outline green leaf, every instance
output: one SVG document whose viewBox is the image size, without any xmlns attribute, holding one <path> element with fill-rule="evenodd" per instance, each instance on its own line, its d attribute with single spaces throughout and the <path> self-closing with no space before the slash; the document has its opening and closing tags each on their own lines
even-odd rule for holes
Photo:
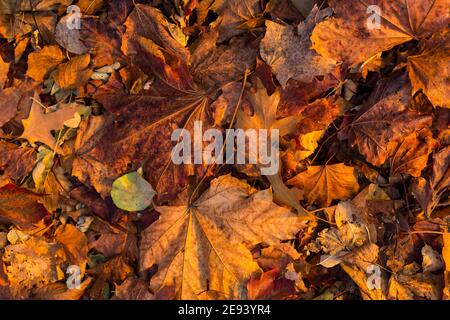
<svg viewBox="0 0 450 320">
<path fill-rule="evenodd" d="M 111 196 L 114 203 L 120 209 L 128 211 L 140 211 L 145 209 L 151 205 L 153 197 L 156 193 L 153 189 L 150 183 L 148 183 L 138 172 L 131 172 L 116 179 L 112 186 Z"/>
</svg>

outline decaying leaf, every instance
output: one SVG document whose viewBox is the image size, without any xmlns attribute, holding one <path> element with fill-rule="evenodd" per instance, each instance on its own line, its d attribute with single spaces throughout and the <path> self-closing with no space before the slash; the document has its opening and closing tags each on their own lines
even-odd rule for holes
<svg viewBox="0 0 450 320">
<path fill-rule="evenodd" d="M 446 34 L 441 34 L 431 39 L 424 42 L 425 49 L 421 54 L 414 56 L 408 57 L 408 70 L 413 89 L 413 94 L 422 89 L 434 106 L 450 107 L 450 96 L 448 88 L 448 80 L 450 76 L 450 57 L 448 53 L 450 49 L 450 34 L 447 30 Z"/>
<path fill-rule="evenodd" d="M 311 12 L 306 21 L 302 23 L 298 26 L 297 35 L 292 26 L 284 26 L 270 21 L 266 21 L 267 30 L 264 38 L 261 43 L 261 56 L 272 69 L 280 83 L 284 86 L 290 78 L 307 83 L 312 82 L 316 76 L 323 76 L 331 72 L 336 65 L 334 60 L 320 56 L 311 47 L 310 36 L 315 24 L 331 14 L 331 10 L 327 9 L 320 11 L 316 6 Z"/>
</svg>

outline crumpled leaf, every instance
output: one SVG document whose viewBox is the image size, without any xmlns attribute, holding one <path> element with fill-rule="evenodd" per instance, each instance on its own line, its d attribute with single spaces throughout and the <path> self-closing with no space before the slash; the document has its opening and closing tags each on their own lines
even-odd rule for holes
<svg viewBox="0 0 450 320">
<path fill-rule="evenodd" d="M 388 298 L 398 300 L 415 300 L 419 299 L 438 300 L 442 297 L 442 277 L 438 275 L 434 275 L 429 273 L 418 273 L 414 275 L 404 275 L 406 274 L 393 275 L 389 281 Z"/>
<path fill-rule="evenodd" d="M 115 180 L 112 185 L 111 196 L 116 206 L 123 210 L 130 211 L 140 211 L 145 209 L 151 205 L 153 197 L 156 194 L 151 185 L 137 172 L 131 172 Z"/>
<path fill-rule="evenodd" d="M 67 15 L 60 19 L 60 20 L 56 26 L 55 33 L 55 40 L 64 48 L 70 52 L 79 55 L 85 54 L 88 50 L 85 45 L 81 40 L 81 33 L 79 29 L 75 28 L 69 30 L 68 23 L 70 18 L 71 20 L 71 15 Z"/>
<path fill-rule="evenodd" d="M 158 264 L 158 271 L 151 280 L 150 286 L 153 291 L 168 286 L 175 286 L 178 298 L 198 299 L 208 295 L 208 290 L 228 298 L 246 297 L 244 288 L 252 273 L 261 270 L 243 242 L 254 245 L 262 242 L 274 245 L 282 240 L 292 238 L 300 228 L 301 220 L 287 209 L 278 206 L 273 203 L 270 190 L 257 191 L 244 182 L 227 175 L 213 180 L 209 189 L 190 207 L 156 207 L 161 214 L 160 219 L 143 231 L 140 250 L 141 254 L 140 269 L 144 270 L 149 268 L 154 264 Z"/>
<path fill-rule="evenodd" d="M 439 253 L 434 250 L 431 246 L 427 245 L 426 245 L 422 248 L 421 252 L 423 257 L 422 264 L 422 268 L 423 272 L 435 272 L 439 270 L 441 270 L 444 265 L 443 261 Z"/>
<path fill-rule="evenodd" d="M 348 199 L 358 192 L 359 186 L 356 175 L 356 172 L 354 167 L 347 166 L 342 163 L 337 164 L 320 166 L 309 166 L 306 171 L 302 172 L 286 182 L 288 186 L 294 186 L 303 192 L 303 196 L 309 204 L 316 203 L 320 206 L 329 206 L 334 199 Z"/>
<path fill-rule="evenodd" d="M 297 34 L 294 32 L 294 27 L 289 25 L 285 26 L 268 20 L 266 22 L 266 31 L 264 39 L 262 40 L 260 50 L 261 56 L 267 64 L 271 66 L 273 72 L 283 87 L 290 78 L 307 83 L 312 82 L 316 76 L 322 76 L 330 73 L 337 64 L 334 60 L 320 56 L 311 47 L 310 36 L 315 24 L 331 14 L 331 10 L 327 9 L 320 11 L 317 6 L 312 11 L 305 22 L 299 24 Z"/>
<path fill-rule="evenodd" d="M 60 274 L 58 271 L 59 266 L 64 260 L 64 255 L 60 247 L 56 244 L 48 243 L 43 239 L 35 237 L 30 237 L 26 242 L 17 244 L 10 245 L 5 248 L 5 252 L 2 259 L 6 267 L 6 272 L 9 281 L 14 289 L 19 291 L 30 290 L 34 287 L 38 288 L 55 282 L 60 279 Z"/>
</svg>

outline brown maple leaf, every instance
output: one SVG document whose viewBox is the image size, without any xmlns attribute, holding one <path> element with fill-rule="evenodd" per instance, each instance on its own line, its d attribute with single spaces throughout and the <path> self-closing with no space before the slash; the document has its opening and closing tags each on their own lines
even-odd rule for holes
<svg viewBox="0 0 450 320">
<path fill-rule="evenodd" d="M 318 24 L 312 35 L 313 48 L 323 56 L 352 65 L 366 61 L 380 52 L 388 50 L 396 46 L 414 39 L 423 38 L 447 26 L 450 21 L 450 16 L 448 10 L 449 0 L 408 0 L 404 1 L 394 0 L 375 0 L 368 3 L 358 0 L 330 0 L 329 3 L 336 13 L 336 17 L 327 20 Z M 380 28 L 369 28 L 367 22 L 371 14 L 367 14 L 369 6 L 376 6 L 380 8 L 381 19 Z"/>
<path fill-rule="evenodd" d="M 405 82 L 405 74 L 379 82 L 379 83 L 363 107 L 360 112 L 349 126 L 349 141 L 353 146 L 357 146 L 361 154 L 364 155 L 367 161 L 375 165 L 382 165 L 386 160 L 395 150 L 399 142 L 406 135 L 431 125 L 432 117 L 426 114 L 421 114 L 411 108 L 413 102 L 410 96 L 411 88 L 409 82 Z"/>
<path fill-rule="evenodd" d="M 359 189 L 359 185 L 357 180 L 355 168 L 342 164 L 338 164 L 319 166 L 311 166 L 307 168 L 307 170 L 299 174 L 293 178 L 287 181 L 287 185 L 294 186 L 302 192 L 305 199 L 311 204 L 315 203 L 320 206 L 329 206 L 333 200 L 339 199 L 341 200 L 351 198 Z"/>
<path fill-rule="evenodd" d="M 246 296 L 244 288 L 252 273 L 261 270 L 253 259 L 251 253 L 244 243 L 255 245 L 261 242 L 275 244 L 283 240 L 292 238 L 301 227 L 301 219 L 287 209 L 273 204 L 270 190 L 257 191 L 244 182 L 227 175 L 213 180 L 209 189 L 191 206 L 167 207 L 156 207 L 161 217 L 143 232 L 140 249 L 141 254 L 140 269 L 145 270 L 157 263 L 159 271 L 151 279 L 150 286 L 154 291 L 169 286 L 175 286 L 178 299 L 199 299 L 211 296 L 230 298 L 242 298 Z"/>
</svg>

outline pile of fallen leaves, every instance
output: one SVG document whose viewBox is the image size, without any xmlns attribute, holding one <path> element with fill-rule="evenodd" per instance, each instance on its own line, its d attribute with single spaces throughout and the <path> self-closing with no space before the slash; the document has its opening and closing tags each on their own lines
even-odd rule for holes
<svg viewBox="0 0 450 320">
<path fill-rule="evenodd" d="M 0 299 L 441 299 L 450 298 L 450 89 L 449 0 L 373 0 L 368 4 L 358 0 L 303 1 L 279 0 L 6 0 L 0 2 Z M 170 137 L 176 128 L 194 131 L 194 121 L 201 121 L 203 132 L 212 127 L 226 133 L 227 128 L 280 130 L 280 174 L 262 177 L 261 165 L 174 164 L 170 158 L 175 143 Z M 380 7 L 380 28 L 368 28 L 369 4 Z"/>
</svg>

